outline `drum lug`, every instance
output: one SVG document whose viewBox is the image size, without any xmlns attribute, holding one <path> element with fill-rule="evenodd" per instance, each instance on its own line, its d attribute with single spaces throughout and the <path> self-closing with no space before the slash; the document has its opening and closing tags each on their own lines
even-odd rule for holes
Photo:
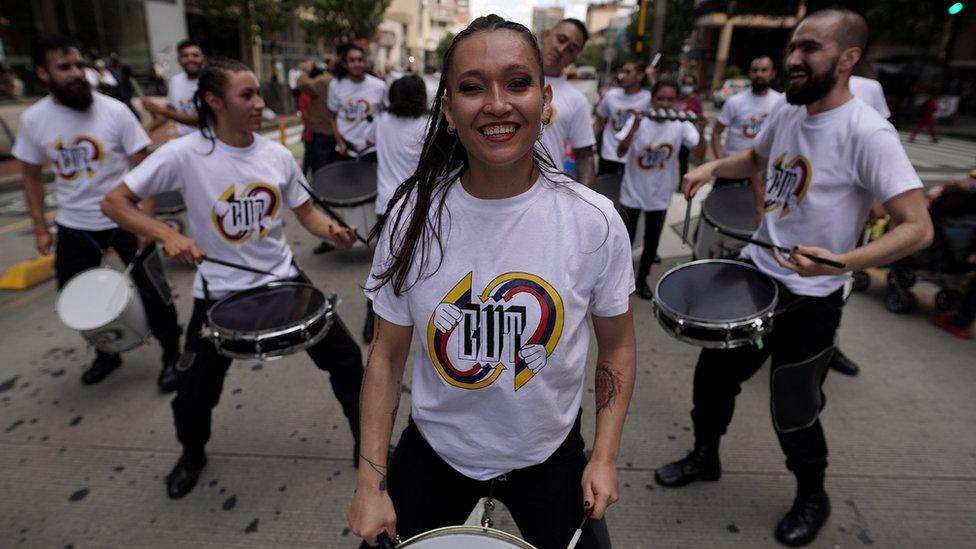
<svg viewBox="0 0 976 549">
<path fill-rule="evenodd" d="M 675 328 L 675 334 L 678 335 L 684 332 L 685 324 L 684 319 L 679 319 L 675 320 L 677 324 Z"/>
<path fill-rule="evenodd" d="M 338 297 L 336 293 L 331 293 L 327 296 L 327 300 L 333 309 L 336 307 L 338 301 Z"/>
<path fill-rule="evenodd" d="M 258 355 L 262 355 L 263 353 L 263 348 L 262 344 L 260 340 L 256 340 L 255 343 L 255 350 Z"/>
</svg>

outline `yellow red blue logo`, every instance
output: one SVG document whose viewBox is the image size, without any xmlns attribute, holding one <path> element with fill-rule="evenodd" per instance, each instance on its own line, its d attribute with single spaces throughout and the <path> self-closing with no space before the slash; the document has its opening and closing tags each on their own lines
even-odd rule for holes
<svg viewBox="0 0 976 549">
<path fill-rule="evenodd" d="M 68 142 L 63 142 L 59 137 L 53 145 L 57 155 L 55 162 L 55 168 L 58 175 L 62 180 L 71 181 L 76 179 L 84 172 L 90 179 L 96 176 L 98 166 L 103 165 L 105 158 L 105 149 L 101 141 L 92 136 L 82 134 L 75 137 Z"/>
<path fill-rule="evenodd" d="M 546 366 L 562 335 L 565 313 L 562 299 L 553 286 L 539 276 L 522 272 L 509 272 L 496 277 L 476 296 L 472 287 L 472 273 L 469 272 L 448 292 L 432 314 L 428 324 L 427 337 L 429 356 L 435 368 L 445 382 L 455 387 L 472 390 L 485 388 L 496 382 L 503 372 L 511 370 L 515 392 L 526 385 Z"/>
<path fill-rule="evenodd" d="M 230 243 L 241 244 L 247 241 L 255 234 L 260 241 L 267 236 L 275 220 L 281 201 L 278 191 L 275 187 L 263 182 L 250 183 L 238 196 L 234 183 L 230 185 L 221 195 L 212 209 L 212 219 L 219 234 Z"/>
</svg>

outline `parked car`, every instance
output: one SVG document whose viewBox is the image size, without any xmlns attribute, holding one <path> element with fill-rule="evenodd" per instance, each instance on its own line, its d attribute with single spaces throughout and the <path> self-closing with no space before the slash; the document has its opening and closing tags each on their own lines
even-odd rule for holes
<svg viewBox="0 0 976 549">
<path fill-rule="evenodd" d="M 735 79 L 726 79 L 718 89 L 713 93 L 713 102 L 716 108 L 720 109 L 728 98 L 736 94 L 749 89 L 751 85 L 749 79 L 740 78 Z"/>
</svg>

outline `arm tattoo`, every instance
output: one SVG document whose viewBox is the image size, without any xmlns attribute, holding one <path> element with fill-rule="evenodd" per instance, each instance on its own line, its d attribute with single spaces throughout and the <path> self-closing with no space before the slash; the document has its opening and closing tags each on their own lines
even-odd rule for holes
<svg viewBox="0 0 976 549">
<path fill-rule="evenodd" d="M 611 363 L 605 361 L 597 365 L 595 379 L 595 389 L 596 411 L 597 414 L 612 405 L 615 401 L 621 389 L 621 381 L 618 373 L 611 368 Z"/>
</svg>

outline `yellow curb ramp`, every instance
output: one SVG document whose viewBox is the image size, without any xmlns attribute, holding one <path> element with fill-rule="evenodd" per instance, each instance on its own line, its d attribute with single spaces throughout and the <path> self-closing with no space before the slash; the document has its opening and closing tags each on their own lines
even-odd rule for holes
<svg viewBox="0 0 976 549">
<path fill-rule="evenodd" d="M 46 255 L 19 262 L 7 269 L 0 281 L 0 290 L 19 291 L 25 290 L 55 277 L 54 260 L 54 255 Z"/>
</svg>

